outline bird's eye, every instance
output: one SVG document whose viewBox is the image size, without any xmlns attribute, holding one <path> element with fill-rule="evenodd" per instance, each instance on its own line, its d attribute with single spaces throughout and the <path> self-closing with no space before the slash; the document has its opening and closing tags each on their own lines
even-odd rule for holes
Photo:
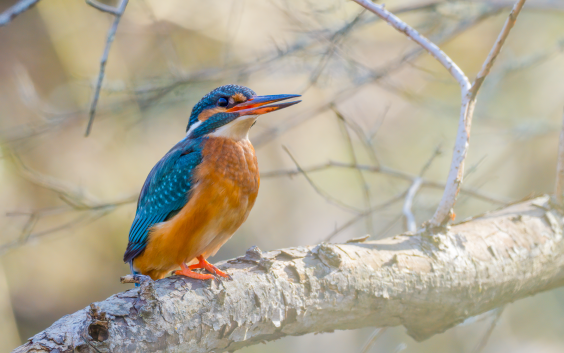
<svg viewBox="0 0 564 353">
<path fill-rule="evenodd" d="M 218 102 L 218 106 L 223 107 L 229 106 L 228 105 L 229 103 L 227 99 L 222 97 L 220 98 L 219 98 Z"/>
</svg>

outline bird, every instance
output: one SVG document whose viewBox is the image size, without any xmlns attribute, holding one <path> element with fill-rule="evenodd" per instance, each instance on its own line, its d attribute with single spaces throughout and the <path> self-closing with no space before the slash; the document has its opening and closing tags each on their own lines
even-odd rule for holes
<svg viewBox="0 0 564 353">
<path fill-rule="evenodd" d="M 287 94 L 258 96 L 253 90 L 243 86 L 231 84 L 218 87 L 207 94 L 193 107 L 186 130 L 186 136 L 170 149 L 151 170 L 144 183 L 138 199 L 136 212 L 129 234 L 129 240 L 123 259 L 125 263 L 129 263 L 132 274 L 148 276 L 154 280 L 161 279 L 175 269 L 174 274 L 200 280 L 223 277 L 230 278 L 228 274 L 207 261 L 229 239 L 248 217 L 258 194 L 260 179 L 256 155 L 249 138 L 249 130 L 261 115 L 289 107 L 302 101 L 281 102 L 301 95 Z M 202 268 L 211 274 L 194 272 L 195 268 Z"/>
</svg>

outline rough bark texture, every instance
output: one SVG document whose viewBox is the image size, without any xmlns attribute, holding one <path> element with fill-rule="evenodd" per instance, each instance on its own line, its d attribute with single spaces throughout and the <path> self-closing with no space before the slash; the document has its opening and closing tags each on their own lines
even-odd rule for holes
<svg viewBox="0 0 564 353">
<path fill-rule="evenodd" d="M 564 284 L 564 242 L 562 238 L 562 213 L 552 205 L 548 197 L 540 197 L 465 221 L 440 234 L 405 234 L 373 242 L 353 242 L 284 249 L 262 253 L 256 248 L 249 249 L 244 257 L 228 261 L 220 266 L 233 276 L 233 281 L 198 281 L 174 276 L 155 282 L 144 282 L 141 287 L 125 291 L 59 320 L 49 328 L 33 337 L 14 352 L 210 352 L 233 351 L 256 343 L 273 340 L 285 336 L 373 326 L 381 327 L 403 325 L 415 340 L 422 340 L 444 331 L 468 318 L 499 306 Z"/>
</svg>

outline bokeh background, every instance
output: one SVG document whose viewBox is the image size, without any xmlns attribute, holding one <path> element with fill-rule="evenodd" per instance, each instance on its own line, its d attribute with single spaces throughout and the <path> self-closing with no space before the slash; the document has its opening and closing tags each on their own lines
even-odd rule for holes
<svg viewBox="0 0 564 353">
<path fill-rule="evenodd" d="M 7 352 L 67 314 L 129 287 L 119 284 L 119 277 L 130 270 L 121 262 L 134 212 L 136 196 L 151 167 L 183 136 L 192 106 L 209 90 L 227 83 L 245 84 L 260 94 L 303 93 L 302 104 L 261 118 L 251 132 L 263 177 L 258 200 L 247 222 L 212 260 L 217 261 L 240 255 L 252 245 L 267 249 L 318 243 L 333 234 L 332 242 L 370 234 L 375 239 L 402 232 L 401 200 L 361 218 L 357 215 L 406 191 L 410 182 L 384 173 L 332 167 L 309 173 L 286 175 L 297 167 L 282 146 L 286 146 L 303 169 L 335 161 L 396 170 L 414 176 L 431 160 L 424 179 L 442 184 L 446 180 L 458 118 L 460 95 L 458 85 L 430 56 L 418 52 L 415 44 L 348 0 L 243 0 L 136 0 L 129 3 L 111 50 L 99 106 L 91 135 L 84 138 L 88 110 L 108 29 L 114 19 L 81 1 L 45 0 L 0 30 L 0 352 Z M 552 192 L 564 97 L 564 0 L 529 0 L 480 94 L 474 118 L 465 186 L 486 195 L 491 201 L 462 194 L 455 208 L 459 220 L 535 193 Z M 511 1 L 456 1 L 390 0 L 385 6 L 440 45 L 471 78 L 475 76 L 504 23 Z M 564 352 L 564 288 L 513 303 L 506 308 L 483 352 Z M 485 315 L 418 344 L 406 335 L 403 327 L 388 329 L 369 351 L 373 352 L 471 352 L 490 325 L 491 316 Z M 374 328 L 358 330 L 288 338 L 242 350 L 246 352 L 358 352 Z M 414 213 L 419 225 L 431 216 L 442 194 L 441 188 L 423 187 L 415 198 Z M 16 1 L 1 0 L 0 12 Z"/>
</svg>

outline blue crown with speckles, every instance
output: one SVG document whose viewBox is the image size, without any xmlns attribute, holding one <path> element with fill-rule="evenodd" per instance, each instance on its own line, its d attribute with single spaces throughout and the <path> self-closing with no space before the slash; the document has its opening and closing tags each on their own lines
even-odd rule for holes
<svg viewBox="0 0 564 353">
<path fill-rule="evenodd" d="M 186 131 L 188 131 L 192 125 L 198 121 L 198 117 L 203 110 L 210 107 L 215 105 L 219 98 L 223 97 L 227 98 L 232 96 L 237 93 L 240 93 L 244 95 L 248 98 L 256 94 L 254 91 L 244 86 L 232 84 L 219 87 L 213 90 L 207 94 L 194 106 L 187 126 Z"/>
</svg>

